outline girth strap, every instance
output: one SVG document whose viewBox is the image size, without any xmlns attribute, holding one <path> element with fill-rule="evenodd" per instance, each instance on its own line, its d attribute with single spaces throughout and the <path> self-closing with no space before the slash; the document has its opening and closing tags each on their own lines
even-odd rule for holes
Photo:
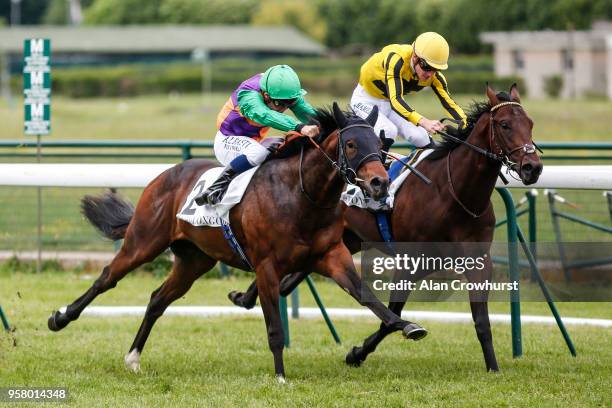
<svg viewBox="0 0 612 408">
<path fill-rule="evenodd" d="M 252 265 L 249 261 L 241 246 L 237 240 L 230 226 L 223 224 L 222 226 L 224 237 L 228 242 L 233 251 L 241 258 L 245 265 L 247 265 L 250 271 L 255 271 Z"/>
<path fill-rule="evenodd" d="M 378 228 L 380 234 L 384 241 L 388 243 L 393 242 L 393 240 L 390 226 L 389 224 L 388 213 L 383 211 L 375 213 Z"/>
</svg>

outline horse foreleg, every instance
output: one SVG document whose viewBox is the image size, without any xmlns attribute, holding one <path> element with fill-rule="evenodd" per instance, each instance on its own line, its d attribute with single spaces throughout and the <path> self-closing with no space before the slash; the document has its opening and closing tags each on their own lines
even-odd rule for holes
<svg viewBox="0 0 612 408">
<path fill-rule="evenodd" d="M 180 254 L 175 249 L 175 258 L 172 271 L 162 285 L 152 293 L 146 312 L 140 327 L 127 355 L 125 357 L 125 364 L 132 370 L 136 372 L 140 370 L 140 356 L 150 333 L 157 319 L 162 316 L 167 307 L 174 301 L 184 295 L 191 287 L 194 281 L 213 267 L 216 261 L 193 247 L 194 248 L 183 249 Z"/>
<path fill-rule="evenodd" d="M 365 360 L 369 354 L 375 351 L 377 347 L 392 331 L 387 328 L 382 322 L 379 330 L 375 332 L 364 340 L 364 344 L 360 347 L 356 346 L 352 348 L 346 356 L 345 359 L 346 364 L 357 367 Z M 407 301 L 402 301 L 400 302 L 389 302 L 389 309 L 398 316 L 401 316 L 401 312 Z M 419 326 L 413 323 L 410 324 L 413 325 L 413 329 L 418 331 Z M 418 340 L 424 336 L 424 335 L 418 338 L 414 338 L 414 340 Z"/>
<path fill-rule="evenodd" d="M 275 266 L 271 260 L 265 260 L 256 267 L 257 277 L 256 281 L 263 313 L 266 325 L 269 347 L 273 355 L 275 371 L 276 376 L 279 383 L 285 384 L 285 374 L 283 358 L 284 340 L 284 334 L 280 315 L 279 304 L 279 280 Z"/>
<path fill-rule="evenodd" d="M 382 322 L 386 329 L 391 332 L 399 330 L 403 330 L 406 337 L 414 340 L 418 340 L 426 335 L 427 331 L 415 323 L 404 321 L 379 301 L 367 286 L 362 286 L 362 282 L 355 269 L 352 257 L 350 253 L 344 244 L 340 243 L 326 254 L 315 266 L 315 270 L 319 273 L 332 279 L 342 288 L 346 291 L 362 305 L 370 309 Z"/>
<path fill-rule="evenodd" d="M 482 349 L 485 361 L 487 371 L 493 371 L 495 372 L 499 370 L 494 349 L 488 311 L 488 291 L 474 291 L 469 291 L 470 304 L 472 315 L 475 325 L 476 333 Z M 491 279 L 492 265 L 489 257 L 484 268 L 480 271 L 473 270 L 466 273 L 466 278 L 471 282 L 483 282 Z"/>
</svg>

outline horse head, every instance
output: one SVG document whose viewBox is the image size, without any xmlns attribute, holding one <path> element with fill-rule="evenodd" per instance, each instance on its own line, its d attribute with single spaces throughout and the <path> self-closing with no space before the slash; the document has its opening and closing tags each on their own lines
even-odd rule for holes
<svg viewBox="0 0 612 408">
<path fill-rule="evenodd" d="M 338 126 L 338 162 L 340 166 L 340 171 L 348 183 L 356 184 L 375 200 L 380 200 L 388 194 L 389 181 L 386 171 L 383 166 L 380 151 L 383 142 L 376 134 L 373 127 L 378 117 L 378 109 L 376 105 L 367 118 L 363 119 L 354 114 L 348 114 L 342 111 L 334 101 L 333 108 L 333 114 Z"/>
<path fill-rule="evenodd" d="M 538 155 L 532 137 L 533 122 L 527 115 L 520 102 L 520 97 L 517 86 L 513 83 L 509 95 L 502 92 L 498 94 L 487 84 L 487 94 L 491 108 L 489 112 L 490 117 L 489 124 L 489 143 L 491 151 L 502 159 L 509 168 L 517 173 L 524 184 L 529 185 L 537 182 L 543 167 L 542 161 Z"/>
</svg>

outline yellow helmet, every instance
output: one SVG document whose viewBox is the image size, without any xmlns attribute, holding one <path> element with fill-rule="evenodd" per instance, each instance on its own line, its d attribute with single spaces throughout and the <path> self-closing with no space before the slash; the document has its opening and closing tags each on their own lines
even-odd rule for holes
<svg viewBox="0 0 612 408">
<path fill-rule="evenodd" d="M 448 67 L 449 46 L 446 40 L 439 34 L 435 32 L 426 32 L 419 35 L 414 42 L 413 45 L 414 52 L 416 56 L 425 60 L 431 67 L 441 70 L 447 69 Z"/>
</svg>

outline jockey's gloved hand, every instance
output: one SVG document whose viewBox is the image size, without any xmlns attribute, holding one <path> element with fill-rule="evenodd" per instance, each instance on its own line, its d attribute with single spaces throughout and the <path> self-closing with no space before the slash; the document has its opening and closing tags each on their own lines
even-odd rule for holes
<svg viewBox="0 0 612 408">
<path fill-rule="evenodd" d="M 306 136 L 311 137 L 315 137 L 319 135 L 320 130 L 318 126 L 316 125 L 305 125 L 300 129 L 300 133 Z"/>
</svg>

